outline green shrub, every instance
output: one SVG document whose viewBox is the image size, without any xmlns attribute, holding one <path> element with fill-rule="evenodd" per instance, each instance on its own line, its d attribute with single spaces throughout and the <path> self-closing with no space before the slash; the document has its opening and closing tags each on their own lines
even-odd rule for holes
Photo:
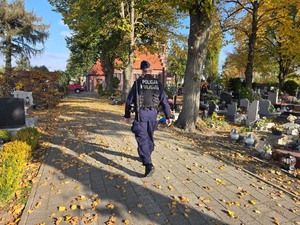
<svg viewBox="0 0 300 225">
<path fill-rule="evenodd" d="M 26 142 L 20 141 L 13 141 L 3 145 L 3 149 L 0 152 L 0 204 L 2 205 L 13 196 L 20 186 L 22 177 L 24 173 L 24 169 L 29 158 L 31 154 L 31 148 Z"/>
<path fill-rule="evenodd" d="M 231 78 L 229 79 L 228 90 L 231 91 L 236 92 L 240 92 L 241 86 L 242 88 L 242 83 L 240 78 Z"/>
<path fill-rule="evenodd" d="M 37 147 L 40 135 L 39 134 L 38 130 L 34 127 L 27 127 L 19 130 L 18 131 L 14 137 L 13 140 L 17 140 L 26 142 L 27 144 L 31 146 L 32 150 L 35 150 Z"/>
<path fill-rule="evenodd" d="M 287 92 L 288 94 L 294 96 L 295 94 L 295 90 L 298 89 L 296 88 L 300 86 L 300 83 L 299 83 L 294 80 L 287 80 L 283 85 L 282 90 Z"/>
<path fill-rule="evenodd" d="M 168 99 L 173 99 L 173 94 L 171 90 L 165 90 L 166 93 L 168 97 Z"/>
<path fill-rule="evenodd" d="M 240 99 L 244 99 L 245 98 L 249 100 L 251 102 L 253 101 L 252 92 L 251 88 L 247 87 L 241 87 L 240 98 Z"/>
<path fill-rule="evenodd" d="M 12 138 L 11 132 L 4 130 L 0 130 L 0 137 L 3 141 L 4 143 L 9 142 Z"/>
<path fill-rule="evenodd" d="M 104 92 L 102 84 L 99 84 L 98 87 L 98 94 L 101 96 L 105 95 L 104 94 Z"/>
<path fill-rule="evenodd" d="M 120 80 L 116 77 L 113 77 L 112 80 L 112 88 L 114 89 L 118 89 L 120 84 Z"/>
</svg>

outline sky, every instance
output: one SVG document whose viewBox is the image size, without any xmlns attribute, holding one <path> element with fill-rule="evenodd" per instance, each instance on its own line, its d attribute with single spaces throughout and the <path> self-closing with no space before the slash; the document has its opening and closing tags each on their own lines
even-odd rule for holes
<svg viewBox="0 0 300 225">
<path fill-rule="evenodd" d="M 69 58 L 70 52 L 66 46 L 65 37 L 70 35 L 70 31 L 67 26 L 63 23 L 61 14 L 59 13 L 53 12 L 53 8 L 47 0 L 25 0 L 25 4 L 26 10 L 30 12 L 34 11 L 37 16 L 42 17 L 42 23 L 50 25 L 49 31 L 50 35 L 47 41 L 46 39 L 44 52 L 42 54 L 32 58 L 31 61 L 31 66 L 40 66 L 45 65 L 50 71 L 59 70 L 65 70 L 68 58 Z"/>
<path fill-rule="evenodd" d="M 67 26 L 63 24 L 62 18 L 61 14 L 52 11 L 53 7 L 52 7 L 47 0 L 25 0 L 25 7 L 28 12 L 34 12 L 38 17 L 42 17 L 42 23 L 50 25 L 49 31 L 50 35 L 45 42 L 44 49 L 44 53 L 31 57 L 30 62 L 31 66 L 46 66 L 50 71 L 61 70 L 65 71 L 68 58 L 69 58 L 70 52 L 66 46 L 65 36 L 70 35 L 70 31 Z M 0 54 L 0 65 L 4 65 L 3 58 Z M 36 46 L 39 48 L 43 48 L 44 47 L 40 44 Z"/>
<path fill-rule="evenodd" d="M 25 0 L 25 7 L 28 12 L 35 12 L 36 16 L 42 17 L 42 23 L 51 25 L 50 26 L 49 30 L 50 36 L 45 42 L 44 49 L 44 53 L 31 57 L 30 62 L 31 66 L 45 66 L 51 71 L 60 70 L 65 71 L 67 62 L 70 52 L 66 45 L 65 37 L 71 35 L 70 31 L 67 26 L 63 23 L 61 14 L 59 13 L 53 12 L 54 7 L 49 4 L 48 0 Z M 219 72 L 221 72 L 222 65 L 224 64 L 226 56 L 230 50 L 230 48 L 226 47 L 222 49 L 220 55 L 219 68 Z M 0 66 L 4 65 L 3 58 L 0 54 Z M 189 24 L 188 19 L 185 23 Z M 41 45 L 36 47 L 44 47 Z M 188 30 L 186 33 L 188 34 Z"/>
</svg>

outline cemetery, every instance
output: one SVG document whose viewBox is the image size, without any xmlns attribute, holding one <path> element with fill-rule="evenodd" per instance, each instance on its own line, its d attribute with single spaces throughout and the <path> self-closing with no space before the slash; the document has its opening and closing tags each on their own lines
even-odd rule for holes
<svg viewBox="0 0 300 225">
<path fill-rule="evenodd" d="M 233 142 L 240 145 L 240 147 L 247 147 L 251 151 L 251 155 L 257 160 L 277 164 L 284 171 L 295 176 L 299 176 L 300 164 L 300 102 L 299 87 L 295 91 L 295 96 L 284 95 L 280 96 L 278 90 L 266 90 L 263 95 L 257 95 L 257 92 L 253 91 L 252 96 L 252 101 L 246 98 L 238 98 L 231 93 L 223 92 L 220 93 L 217 100 L 203 102 L 199 105 L 207 105 L 201 109 L 202 119 L 216 118 L 225 120 L 229 125 L 234 127 L 228 135 L 229 139 Z M 212 124 L 210 129 L 217 129 Z"/>
<path fill-rule="evenodd" d="M 274 164 L 279 169 L 292 176 L 300 176 L 300 87 L 294 90 L 295 96 L 288 95 L 287 93 L 279 93 L 278 89 L 271 88 L 267 86 L 261 89 L 252 90 L 250 98 L 243 97 L 239 92 L 230 92 L 223 90 L 218 86 L 214 88 L 212 84 L 209 89 L 201 90 L 199 116 L 205 123 L 201 125 L 209 128 L 205 132 L 214 132 L 215 135 L 222 132 L 224 124 L 228 124 L 231 130 L 227 134 L 228 139 L 239 149 L 247 148 L 247 151 L 252 158 L 258 161 L 265 163 Z M 173 111 L 173 118 L 175 122 L 182 109 L 184 94 L 182 91 L 178 95 L 174 95 L 171 102 L 171 107 Z"/>
</svg>

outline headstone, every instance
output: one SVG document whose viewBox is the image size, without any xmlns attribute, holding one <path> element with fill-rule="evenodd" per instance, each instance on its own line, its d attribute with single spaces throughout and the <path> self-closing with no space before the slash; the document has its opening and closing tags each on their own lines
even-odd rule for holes
<svg viewBox="0 0 300 225">
<path fill-rule="evenodd" d="M 14 94 L 14 98 L 23 98 L 25 102 L 25 105 L 30 106 L 34 105 L 33 104 L 33 101 L 32 92 L 18 91 L 14 91 L 13 96 Z"/>
<path fill-rule="evenodd" d="M 25 116 L 24 99 L 18 98 L 0 98 L 0 129 L 11 128 L 16 128 L 20 127 L 25 126 L 26 122 L 25 121 Z"/>
<path fill-rule="evenodd" d="M 247 112 L 250 104 L 250 103 L 248 99 L 241 99 L 240 102 L 240 108 L 246 108 Z"/>
<path fill-rule="evenodd" d="M 220 95 L 220 100 L 221 104 L 223 102 L 225 102 L 226 106 L 227 105 L 232 103 L 232 95 L 228 93 L 224 92 L 223 91 Z"/>
<path fill-rule="evenodd" d="M 273 105 L 276 104 L 278 104 L 278 100 L 279 92 L 280 91 L 276 90 L 273 92 L 268 92 L 268 100 L 270 100 Z"/>
<path fill-rule="evenodd" d="M 232 98 L 235 99 L 239 99 L 240 97 L 240 93 L 238 92 L 233 92 L 232 94 Z"/>
<path fill-rule="evenodd" d="M 19 98 L 24 99 L 25 113 L 27 116 L 27 111 L 32 105 L 33 107 L 33 101 L 32 92 L 18 91 L 14 91 L 13 96 L 14 94 L 14 98 Z"/>
<path fill-rule="evenodd" d="M 249 108 L 247 118 L 245 122 L 245 125 L 248 126 L 252 125 L 253 123 L 259 119 L 259 113 L 258 115 L 259 107 L 259 102 L 258 100 L 255 100 L 250 104 Z"/>
<path fill-rule="evenodd" d="M 237 114 L 237 103 L 234 102 L 234 103 L 228 105 L 227 110 L 227 116 L 229 120 L 230 121 L 235 122 L 235 121 Z"/>
<path fill-rule="evenodd" d="M 259 112 L 258 112 L 261 117 L 270 115 L 270 113 L 269 109 L 271 105 L 271 101 L 267 99 L 265 100 L 266 99 L 261 99 L 259 102 Z"/>
<path fill-rule="evenodd" d="M 209 117 L 212 116 L 213 113 L 218 111 L 218 107 L 216 103 L 215 102 L 211 102 L 210 104 L 209 102 L 208 113 L 207 114 Z"/>
</svg>

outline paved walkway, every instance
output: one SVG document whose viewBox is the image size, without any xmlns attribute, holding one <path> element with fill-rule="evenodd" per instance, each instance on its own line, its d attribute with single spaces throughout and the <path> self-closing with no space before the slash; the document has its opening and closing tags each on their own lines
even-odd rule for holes
<svg viewBox="0 0 300 225">
<path fill-rule="evenodd" d="M 155 174 L 149 178 L 143 178 L 144 169 L 138 160 L 134 136 L 130 131 L 130 125 L 123 123 L 123 109 L 118 106 L 109 106 L 95 96 L 85 93 L 66 98 L 62 104 L 65 113 L 60 116 L 55 134 L 51 141 L 51 145 L 39 172 L 38 180 L 35 184 L 21 219 L 19 225 L 52 224 L 68 224 L 77 220 L 79 224 L 132 224 L 137 225 L 172 224 L 177 225 L 237 224 L 262 225 L 275 224 L 300 224 L 299 202 L 275 188 L 242 171 L 208 155 L 203 155 L 200 149 L 192 145 L 187 141 L 176 136 L 165 128 L 161 128 L 155 133 L 156 149 L 153 155 L 153 161 L 156 168 Z"/>
</svg>

